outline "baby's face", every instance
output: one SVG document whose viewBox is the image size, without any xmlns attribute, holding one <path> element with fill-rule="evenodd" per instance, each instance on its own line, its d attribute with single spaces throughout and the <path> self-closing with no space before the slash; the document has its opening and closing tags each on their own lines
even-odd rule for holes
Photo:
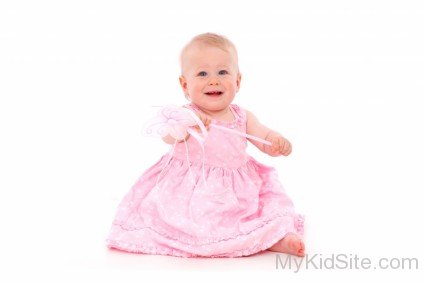
<svg viewBox="0 0 425 283">
<path fill-rule="evenodd" d="M 182 76 L 180 76 L 180 82 L 184 92 L 190 99 L 195 104 L 201 108 L 212 111 L 218 111 L 227 108 L 234 98 L 236 93 L 239 91 L 241 76 L 238 71 L 237 63 L 232 53 L 228 52 L 216 47 L 204 45 L 196 44 L 188 49 L 182 60 Z"/>
</svg>

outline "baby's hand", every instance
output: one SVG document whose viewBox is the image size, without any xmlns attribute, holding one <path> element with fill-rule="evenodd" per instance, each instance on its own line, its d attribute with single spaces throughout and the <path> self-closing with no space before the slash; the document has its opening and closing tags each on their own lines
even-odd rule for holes
<svg viewBox="0 0 425 283">
<path fill-rule="evenodd" d="M 208 131 L 209 127 L 210 123 L 211 123 L 211 119 L 205 115 L 201 113 L 197 112 L 196 114 L 199 118 L 206 128 Z M 195 125 L 197 126 L 193 126 L 193 130 L 194 129 L 199 133 L 201 133 L 202 132 L 199 126 L 200 125 Z M 188 140 L 190 136 L 190 133 L 187 133 L 186 137 L 183 139 L 178 142 L 180 142 Z M 166 142 L 169 143 L 171 142 Z"/>
<path fill-rule="evenodd" d="M 275 132 L 271 133 L 267 136 L 266 140 L 271 142 L 272 144 L 271 146 L 267 145 L 265 145 L 265 152 L 270 155 L 273 156 L 277 156 L 282 155 L 287 156 L 291 153 L 292 149 L 292 146 L 290 142 L 285 138 L 279 134 Z"/>
<path fill-rule="evenodd" d="M 196 114 L 202 122 L 208 131 L 209 127 L 209 126 L 211 122 L 211 118 L 210 118 L 204 114 L 199 112 L 196 113 Z M 193 127 L 199 132 L 201 132 L 200 127 L 197 125 Z"/>
</svg>

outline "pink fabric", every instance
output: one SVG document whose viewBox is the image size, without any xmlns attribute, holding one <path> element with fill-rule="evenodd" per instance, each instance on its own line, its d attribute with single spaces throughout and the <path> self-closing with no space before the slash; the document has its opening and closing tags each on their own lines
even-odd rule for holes
<svg viewBox="0 0 425 283">
<path fill-rule="evenodd" d="M 246 256 L 267 249 L 285 236 L 288 232 L 303 234 L 304 217 L 295 212 L 293 204 L 278 179 L 277 171 L 273 168 L 260 163 L 246 153 L 247 141 L 244 137 L 210 127 L 204 146 L 205 154 L 205 185 L 202 175 L 202 148 L 192 136 L 187 141 L 191 171 L 187 162 L 185 142 L 177 144 L 173 153 L 171 149 L 156 163 L 145 171 L 120 203 L 108 237 L 106 241 L 108 247 L 136 253 L 170 255 L 184 257 L 233 257 Z M 244 111 L 233 103 L 231 109 L 236 118 L 233 122 L 223 122 L 212 119 L 213 123 L 246 133 L 246 116 Z M 185 106 L 200 111 L 195 105 L 189 104 Z M 157 176 L 163 171 L 156 186 Z"/>
</svg>

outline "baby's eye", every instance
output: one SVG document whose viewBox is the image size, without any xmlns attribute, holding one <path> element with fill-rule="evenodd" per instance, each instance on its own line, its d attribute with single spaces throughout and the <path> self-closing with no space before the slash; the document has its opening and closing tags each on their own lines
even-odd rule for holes
<svg viewBox="0 0 425 283">
<path fill-rule="evenodd" d="M 223 75 L 228 74 L 227 70 L 220 70 L 219 73 L 221 75 Z"/>
<path fill-rule="evenodd" d="M 205 76 L 208 74 L 204 71 L 202 71 L 198 73 L 198 76 Z"/>
</svg>

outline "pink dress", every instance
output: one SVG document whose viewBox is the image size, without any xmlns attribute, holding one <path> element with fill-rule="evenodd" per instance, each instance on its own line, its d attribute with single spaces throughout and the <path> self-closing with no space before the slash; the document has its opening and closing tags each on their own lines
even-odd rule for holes
<svg viewBox="0 0 425 283">
<path fill-rule="evenodd" d="M 187 141 L 189 156 L 187 156 L 185 142 L 177 143 L 173 153 L 171 147 L 169 152 L 161 157 L 159 161 L 145 171 L 120 203 L 108 237 L 106 241 L 108 247 L 130 252 L 185 257 L 237 257 L 250 255 L 268 249 L 290 232 L 303 235 L 304 217 L 295 212 L 293 204 L 278 179 L 277 171 L 273 168 L 260 163 L 246 153 L 247 139 L 238 135 L 210 127 L 204 146 L 205 158 L 203 167 L 203 157 L 201 145 L 191 136 Z M 229 106 L 236 118 L 233 122 L 211 121 L 213 123 L 246 133 L 246 112 L 235 104 Z M 201 111 L 193 104 L 185 105 L 196 111 Z"/>
</svg>

